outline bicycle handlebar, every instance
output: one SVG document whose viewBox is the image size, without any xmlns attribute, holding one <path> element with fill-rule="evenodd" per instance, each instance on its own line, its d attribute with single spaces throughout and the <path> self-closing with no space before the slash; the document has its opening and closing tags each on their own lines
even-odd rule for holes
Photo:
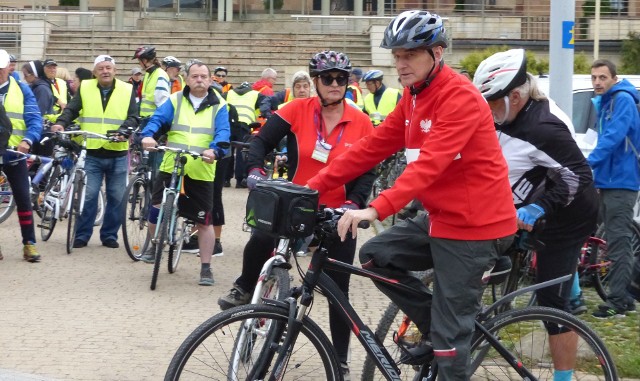
<svg viewBox="0 0 640 381">
<path fill-rule="evenodd" d="M 23 153 L 9 148 L 5 151 L 8 153 L 12 153 L 17 155 L 21 157 L 17 160 L 27 159 L 28 160 L 32 160 L 37 163 L 43 163 L 45 164 L 50 162 L 53 160 L 51 157 L 45 156 L 36 155 L 31 153 Z"/>
</svg>

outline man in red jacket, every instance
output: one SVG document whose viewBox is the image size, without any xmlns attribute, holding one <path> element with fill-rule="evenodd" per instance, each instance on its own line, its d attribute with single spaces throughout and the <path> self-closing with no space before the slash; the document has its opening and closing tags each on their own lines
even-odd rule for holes
<svg viewBox="0 0 640 381">
<path fill-rule="evenodd" d="M 511 244 L 516 228 L 516 217 L 508 176 L 508 169 L 497 138 L 491 112 L 486 102 L 471 82 L 445 65 L 442 56 L 447 43 L 442 18 L 426 11 L 406 11 L 395 18 L 386 29 L 381 47 L 392 50 L 404 93 L 396 108 L 372 134 L 360 140 L 307 183 L 309 187 L 325 192 L 354 178 L 392 154 L 405 147 L 408 165 L 393 187 L 381 193 L 366 209 L 347 211 L 339 223 L 339 233 L 343 239 L 350 228 L 355 235 L 358 222 L 365 220 L 383 219 L 399 210 L 416 197 L 428 212 L 394 226 L 367 242 L 360 251 L 360 260 L 363 267 L 422 291 L 425 297 L 419 299 L 377 283 L 377 287 L 395 302 L 417 325 L 425 339 L 430 337 L 434 351 L 426 350 L 415 355 L 435 356 L 439 370 L 439 380 L 466 380 L 470 341 L 487 276 L 503 250 Z M 407 270 L 424 270 L 432 267 L 435 271 L 432 300 L 424 285 L 416 278 L 408 274 Z M 411 364 L 415 357 L 405 356 L 404 363 Z"/>
</svg>

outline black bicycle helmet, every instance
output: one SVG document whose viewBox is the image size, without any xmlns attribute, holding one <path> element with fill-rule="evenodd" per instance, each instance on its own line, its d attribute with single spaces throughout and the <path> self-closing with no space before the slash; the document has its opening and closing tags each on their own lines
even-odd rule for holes
<svg viewBox="0 0 640 381">
<path fill-rule="evenodd" d="M 155 46 L 150 46 L 144 45 L 146 46 L 141 46 L 137 48 L 132 59 L 142 59 L 153 60 L 156 56 Z"/>
<path fill-rule="evenodd" d="M 346 54 L 339 52 L 327 50 L 315 54 L 309 62 L 309 72 L 311 77 L 315 77 L 325 72 L 337 70 L 350 74 L 352 70 L 352 66 L 348 57 Z"/>
<path fill-rule="evenodd" d="M 385 30 L 383 39 L 380 47 L 388 49 L 400 48 L 409 49 L 420 47 L 432 48 L 436 46 L 447 47 L 447 40 L 446 33 L 442 18 L 436 14 L 431 13 L 427 11 L 412 10 L 403 12 L 392 20 Z"/>
</svg>

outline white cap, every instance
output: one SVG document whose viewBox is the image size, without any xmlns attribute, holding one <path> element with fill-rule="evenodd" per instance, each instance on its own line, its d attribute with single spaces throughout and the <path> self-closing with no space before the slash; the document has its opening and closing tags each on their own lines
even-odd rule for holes
<svg viewBox="0 0 640 381">
<path fill-rule="evenodd" d="M 111 56 L 107 55 L 100 55 L 95 59 L 94 64 L 94 69 L 96 65 L 102 62 L 111 62 L 115 67 L 116 62 L 115 61 Z"/>
<path fill-rule="evenodd" d="M 10 62 L 10 57 L 6 50 L 0 50 L 0 69 L 4 69 L 4 68 L 8 67 L 8 66 Z"/>
</svg>

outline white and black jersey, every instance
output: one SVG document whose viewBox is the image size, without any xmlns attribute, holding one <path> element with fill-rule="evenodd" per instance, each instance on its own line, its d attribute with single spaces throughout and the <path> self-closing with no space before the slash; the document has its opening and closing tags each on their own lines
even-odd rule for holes
<svg viewBox="0 0 640 381">
<path fill-rule="evenodd" d="M 509 167 L 509 175 L 514 204 L 517 208 L 534 202 L 544 208 L 548 227 L 558 228 L 566 233 L 582 231 L 580 219 L 590 220 L 597 206 L 597 200 L 590 168 L 572 136 L 569 118 L 554 104 L 546 100 L 542 101 L 529 100 L 512 123 L 497 126 L 498 139 Z M 579 225 L 571 227 L 566 225 L 571 222 Z"/>
</svg>

